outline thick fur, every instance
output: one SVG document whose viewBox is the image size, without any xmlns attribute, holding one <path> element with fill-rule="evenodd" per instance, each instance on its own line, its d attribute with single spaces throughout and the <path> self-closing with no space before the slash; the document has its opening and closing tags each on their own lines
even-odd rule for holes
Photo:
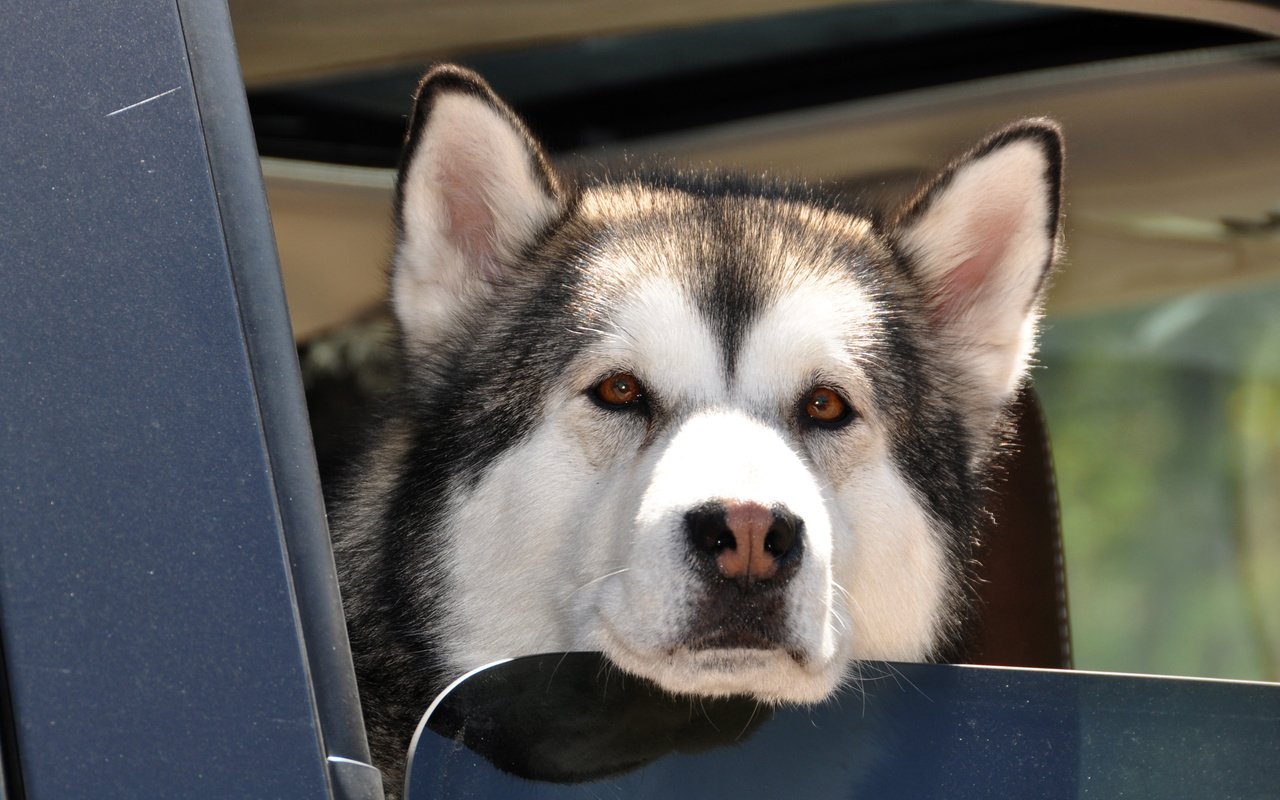
<svg viewBox="0 0 1280 800">
<path fill-rule="evenodd" d="M 1008 403 L 1023 381 L 1058 236 L 1061 142 L 1057 127 L 1044 119 L 1016 122 L 959 159 L 889 221 L 880 224 L 835 209 L 804 189 L 704 174 L 604 179 L 569 188 L 510 110 L 474 74 L 443 66 L 424 77 L 407 140 L 397 194 L 398 244 L 390 277 L 406 377 L 397 402 L 333 508 L 334 542 L 374 758 L 396 788 L 412 729 L 431 699 L 453 676 L 503 656 L 589 648 L 675 692 L 750 695 L 776 702 L 820 700 L 861 660 L 935 659 L 958 646 L 970 596 L 968 578 L 987 468 Z M 803 522 L 785 586 L 731 587 L 690 548 L 685 515 L 692 509 L 729 500 L 785 509 Z M 816 385 L 835 389 L 855 410 L 848 424 L 826 428 L 805 418 L 804 399 Z M 644 403 L 611 409 L 592 393 L 602 378 L 622 371 L 644 386 Z"/>
</svg>

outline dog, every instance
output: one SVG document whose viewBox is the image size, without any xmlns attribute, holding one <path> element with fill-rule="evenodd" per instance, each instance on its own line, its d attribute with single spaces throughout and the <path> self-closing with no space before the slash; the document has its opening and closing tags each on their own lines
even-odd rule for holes
<svg viewBox="0 0 1280 800">
<path fill-rule="evenodd" d="M 391 791 L 398 788 L 410 734 L 435 693 L 463 672 L 503 657 L 544 652 L 597 649 L 619 668 L 678 694 L 752 696 L 771 703 L 820 701 L 865 660 L 941 660 L 958 651 L 970 613 L 975 533 L 1008 405 L 1026 378 L 1044 292 L 1058 251 L 1063 139 L 1055 122 L 1036 119 L 1012 123 L 957 159 L 895 213 L 879 218 L 856 215 L 805 187 L 719 174 L 640 174 L 571 181 L 556 171 L 525 126 L 480 77 L 457 66 L 439 66 L 419 86 L 397 181 L 390 291 L 404 378 L 394 401 L 331 508 L 334 546 L 371 749 Z"/>
</svg>

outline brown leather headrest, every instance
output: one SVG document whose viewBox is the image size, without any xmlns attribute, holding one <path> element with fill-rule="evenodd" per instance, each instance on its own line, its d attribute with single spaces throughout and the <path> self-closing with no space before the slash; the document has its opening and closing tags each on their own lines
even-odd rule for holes
<svg viewBox="0 0 1280 800">
<path fill-rule="evenodd" d="M 1053 464 L 1045 421 L 1033 389 L 1026 388 L 1015 405 L 1016 430 L 1007 453 L 997 460 L 993 498 L 989 505 L 994 521 L 985 530 L 981 554 L 977 634 L 970 662 L 990 665 L 1059 668 L 1071 668 L 1072 660 L 1060 518 Z"/>
</svg>

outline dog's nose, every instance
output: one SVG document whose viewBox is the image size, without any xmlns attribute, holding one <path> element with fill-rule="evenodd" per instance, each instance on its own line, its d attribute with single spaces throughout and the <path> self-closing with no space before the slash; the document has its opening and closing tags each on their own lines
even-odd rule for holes
<svg viewBox="0 0 1280 800">
<path fill-rule="evenodd" d="M 720 575 L 744 584 L 783 580 L 796 570 L 803 522 L 783 506 L 767 507 L 757 502 L 730 500 L 705 504 L 686 513 L 685 521 L 694 552 L 704 559 L 714 563 Z"/>
</svg>

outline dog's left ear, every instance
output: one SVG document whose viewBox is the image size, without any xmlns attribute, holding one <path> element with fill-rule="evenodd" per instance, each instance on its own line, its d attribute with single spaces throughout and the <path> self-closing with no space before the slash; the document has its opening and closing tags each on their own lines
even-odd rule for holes
<svg viewBox="0 0 1280 800">
<path fill-rule="evenodd" d="M 1063 145 L 1059 126 L 1047 119 L 1024 120 L 997 132 L 943 171 L 927 188 L 903 208 L 892 223 L 889 235 L 922 289 L 942 352 L 957 355 L 960 385 L 966 388 L 972 411 L 995 414 L 1021 385 L 1034 345 L 1042 295 L 1056 255 L 1059 225 Z"/>
<path fill-rule="evenodd" d="M 427 72 L 420 84 L 402 158 L 396 196 L 398 240 L 392 266 L 391 291 L 394 309 L 409 344 L 425 352 L 475 304 L 484 303 L 518 265 L 520 255 L 563 210 L 566 195 L 544 152 L 515 114 L 477 74 L 458 66 L 440 65 Z"/>
</svg>

